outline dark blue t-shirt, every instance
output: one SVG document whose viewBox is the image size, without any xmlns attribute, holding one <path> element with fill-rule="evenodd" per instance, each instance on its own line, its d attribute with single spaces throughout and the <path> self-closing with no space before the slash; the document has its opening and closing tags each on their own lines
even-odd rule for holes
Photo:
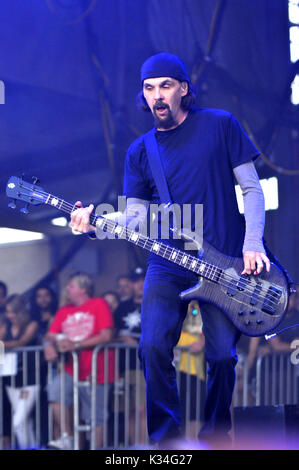
<svg viewBox="0 0 299 470">
<path fill-rule="evenodd" d="M 243 216 L 239 213 L 236 196 L 233 168 L 254 159 L 260 154 L 232 114 L 222 110 L 202 108 L 190 111 L 183 123 L 174 129 L 166 131 L 156 131 L 159 151 L 172 201 L 181 205 L 186 204 L 203 204 L 203 238 L 222 253 L 232 256 L 242 256 L 242 249 L 245 232 L 245 221 Z M 125 163 L 124 194 L 127 198 L 131 197 L 145 199 L 157 204 L 161 203 L 147 157 L 142 135 L 132 143 L 128 150 Z M 174 265 L 151 253 L 149 260 Z M 167 243 L 183 248 L 183 242 L 170 239 Z"/>
</svg>

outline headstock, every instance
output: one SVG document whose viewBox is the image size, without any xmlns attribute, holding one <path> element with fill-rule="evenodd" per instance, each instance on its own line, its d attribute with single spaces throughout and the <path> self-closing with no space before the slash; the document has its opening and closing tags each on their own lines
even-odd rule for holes
<svg viewBox="0 0 299 470">
<path fill-rule="evenodd" d="M 20 200 L 26 203 L 24 207 L 19 210 L 24 214 L 27 214 L 29 211 L 29 205 L 38 205 L 46 203 L 47 198 L 48 194 L 44 192 L 43 188 L 36 185 L 39 181 L 36 177 L 32 177 L 33 183 L 26 182 L 23 178 L 13 176 L 9 178 L 6 188 L 6 195 L 13 200 L 7 205 L 14 210 L 16 207 L 16 201 Z"/>
</svg>

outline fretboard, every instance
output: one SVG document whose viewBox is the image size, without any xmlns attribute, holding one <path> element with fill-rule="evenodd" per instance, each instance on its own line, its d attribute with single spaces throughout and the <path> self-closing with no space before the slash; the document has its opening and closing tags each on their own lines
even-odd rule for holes
<svg viewBox="0 0 299 470">
<path fill-rule="evenodd" d="M 140 247 L 174 263 L 205 278 L 215 282 L 218 282 L 222 272 L 220 268 L 212 264 L 186 253 L 158 240 L 152 239 L 141 233 L 103 217 L 91 214 L 90 219 L 90 223 L 91 225 L 120 239 L 124 239 Z M 78 207 L 67 202 L 55 196 L 48 194 L 45 203 L 48 204 L 57 209 L 70 214 Z"/>
</svg>

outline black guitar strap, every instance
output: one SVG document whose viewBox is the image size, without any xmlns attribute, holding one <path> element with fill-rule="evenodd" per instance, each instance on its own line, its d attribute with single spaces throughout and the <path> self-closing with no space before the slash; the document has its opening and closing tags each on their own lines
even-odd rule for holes
<svg viewBox="0 0 299 470">
<path fill-rule="evenodd" d="M 152 128 L 151 130 L 144 135 L 144 141 L 147 155 L 149 163 L 157 188 L 160 198 L 162 204 L 164 204 L 165 209 L 166 213 L 172 205 L 174 210 L 173 215 L 175 220 L 174 227 L 178 227 L 178 223 L 179 219 L 178 214 L 176 214 L 176 208 L 172 201 L 169 191 L 165 176 L 164 169 L 162 164 L 155 134 L 156 129 Z"/>
<path fill-rule="evenodd" d="M 161 202 L 168 206 L 172 204 L 171 195 L 170 197 L 168 186 L 165 177 L 164 171 L 160 157 L 157 142 L 155 135 L 156 128 L 154 128 L 147 132 L 144 136 L 144 141 L 147 155 L 151 170 L 157 187 Z"/>
</svg>

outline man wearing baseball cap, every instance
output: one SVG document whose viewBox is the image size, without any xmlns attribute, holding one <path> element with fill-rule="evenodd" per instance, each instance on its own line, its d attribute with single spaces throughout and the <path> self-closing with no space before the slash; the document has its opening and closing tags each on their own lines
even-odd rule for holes
<svg viewBox="0 0 299 470">
<path fill-rule="evenodd" d="M 173 202 L 180 205 L 189 204 L 194 214 L 196 204 L 203 204 L 203 238 L 225 255 L 244 258 L 244 274 L 259 274 L 263 268 L 270 270 L 270 263 L 265 251 L 262 240 L 264 227 L 264 197 L 253 162 L 260 154 L 234 117 L 227 111 L 194 107 L 195 93 L 184 64 L 176 55 L 162 52 L 148 58 L 141 67 L 141 79 L 142 89 L 139 95 L 139 103 L 144 110 L 152 113 L 154 120 L 154 130 L 160 156 L 170 194 Z M 149 438 L 154 442 L 167 446 L 166 442 L 180 437 L 181 412 L 176 380 L 176 372 L 173 364 L 173 349 L 178 342 L 188 304 L 180 299 L 180 292 L 194 286 L 198 280 L 194 273 L 154 253 L 150 253 L 143 291 L 139 353 L 147 385 L 147 417 Z M 220 309 L 211 304 L 200 302 L 205 340 L 205 355 L 209 365 L 207 389 L 204 416 L 205 422 L 198 437 L 210 440 L 227 437 L 231 426 L 230 406 L 235 382 L 236 346 L 240 333 Z M 125 163 L 124 194 L 127 198 L 126 220 L 128 223 L 137 203 L 147 209 L 150 203 L 162 204 L 149 163 L 143 135 L 132 143 L 128 150 Z M 76 230 L 89 231 L 88 218 L 92 208 L 81 208 L 72 215 L 72 225 Z M 239 214 L 234 185 L 234 177 L 240 185 L 244 199 L 244 217 Z M 180 249 L 184 247 L 183 241 L 170 238 L 163 242 Z"/>
</svg>

